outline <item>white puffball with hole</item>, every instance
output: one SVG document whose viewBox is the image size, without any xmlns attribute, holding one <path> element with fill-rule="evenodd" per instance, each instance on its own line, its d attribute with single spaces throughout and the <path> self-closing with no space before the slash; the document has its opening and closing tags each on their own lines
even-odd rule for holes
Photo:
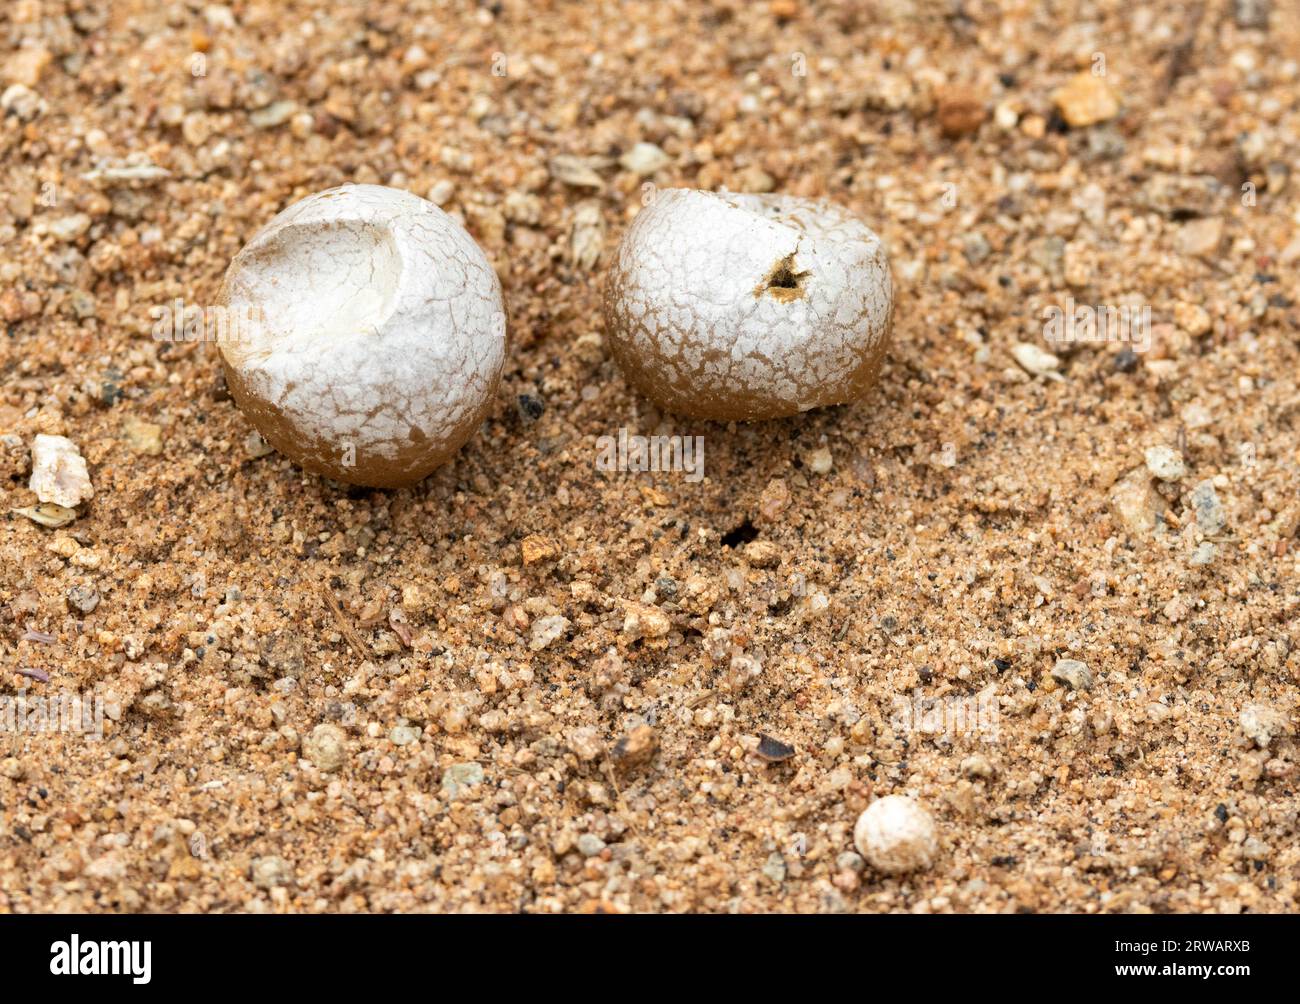
<svg viewBox="0 0 1300 1004">
<path fill-rule="evenodd" d="M 219 297 L 231 329 L 218 343 L 232 397 L 269 444 L 306 469 L 345 482 L 384 489 L 416 483 L 458 450 L 482 422 L 493 400 L 506 355 L 506 320 L 499 281 L 487 257 L 461 225 L 432 203 L 404 191 L 373 185 L 347 185 L 313 194 L 284 210 L 256 234 L 231 262 Z"/>
<path fill-rule="evenodd" d="M 878 377 L 892 326 L 893 290 L 886 252 L 879 238 L 854 215 L 834 203 L 791 196 L 668 189 L 659 191 L 633 221 L 608 271 L 603 310 L 612 354 L 632 385 L 667 411 L 701 419 L 748 420 L 790 416 L 810 409 L 860 400 Z"/>
<path fill-rule="evenodd" d="M 937 854 L 938 844 L 935 825 L 930 813 L 914 799 L 900 795 L 889 795 L 876 800 L 860 816 L 854 828 L 854 842 L 858 851 L 873 867 L 882 872 L 896 874 L 928 868 Z"/>
</svg>

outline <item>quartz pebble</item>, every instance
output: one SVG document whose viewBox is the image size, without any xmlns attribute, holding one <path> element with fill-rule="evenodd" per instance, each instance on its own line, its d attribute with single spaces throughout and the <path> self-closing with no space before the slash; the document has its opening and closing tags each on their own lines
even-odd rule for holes
<svg viewBox="0 0 1300 1004">
<path fill-rule="evenodd" d="M 1070 659 L 1059 659 L 1055 664 L 1051 674 L 1054 679 L 1066 685 L 1072 690 L 1091 690 L 1094 682 L 1093 675 L 1088 666 L 1082 661 Z"/>
<path fill-rule="evenodd" d="M 1167 446 L 1154 446 L 1146 450 L 1144 456 L 1147 470 L 1158 479 L 1165 482 L 1173 482 L 1182 478 L 1186 472 L 1184 461 L 1179 452 Z"/>
<path fill-rule="evenodd" d="M 858 851 L 873 867 L 882 872 L 893 874 L 928 868 L 936 857 L 938 846 L 935 823 L 929 812 L 912 798 L 900 795 L 889 795 L 875 801 L 861 814 L 854 828 L 854 842 Z"/>
<path fill-rule="evenodd" d="M 62 436 L 39 434 L 35 437 L 32 450 L 32 470 L 29 486 L 41 502 L 47 502 L 68 508 L 75 507 L 94 495 L 85 460 L 74 443 Z"/>
<path fill-rule="evenodd" d="M 447 768 L 442 775 L 440 786 L 450 797 L 454 798 L 470 787 L 480 784 L 484 778 L 484 771 L 481 765 L 475 762 L 455 764 Z"/>
<path fill-rule="evenodd" d="M 1061 360 L 1057 356 L 1030 343 L 1021 342 L 1013 346 L 1011 351 L 1014 359 L 1025 371 L 1033 375 L 1039 376 L 1058 381 L 1062 381 L 1063 377 L 1055 371 L 1060 367 Z"/>
<path fill-rule="evenodd" d="M 638 142 L 620 158 L 620 165 L 627 170 L 642 177 L 651 175 L 671 163 L 671 159 L 663 150 L 653 143 Z"/>
<path fill-rule="evenodd" d="M 810 451 L 806 457 L 805 462 L 809 470 L 816 474 L 822 475 L 830 473 L 833 468 L 833 457 L 830 450 L 823 446 Z"/>
<path fill-rule="evenodd" d="M 35 91 L 23 84 L 13 84 L 0 94 L 0 110 L 10 112 L 20 120 L 26 122 L 34 120 L 47 110 L 47 104 Z"/>
<path fill-rule="evenodd" d="M 67 590 L 66 598 L 69 608 L 81 614 L 90 614 L 97 608 L 100 602 L 99 592 L 91 586 L 76 585 Z"/>
<path fill-rule="evenodd" d="M 1273 738 L 1287 734 L 1289 730 L 1286 716 L 1276 708 L 1257 702 L 1245 705 L 1240 712 L 1239 723 L 1243 733 L 1262 749 L 1268 747 Z"/>
<path fill-rule="evenodd" d="M 1149 473 L 1144 467 L 1131 472 L 1118 482 L 1112 490 L 1110 496 L 1111 509 L 1123 527 L 1131 534 L 1142 535 L 1150 533 L 1160 522 L 1166 507 L 1165 501 L 1156 491 Z"/>
<path fill-rule="evenodd" d="M 539 619 L 532 624 L 529 648 L 533 651 L 540 651 L 546 648 L 563 635 L 569 626 L 570 621 L 561 615 L 550 615 Z"/>
<path fill-rule="evenodd" d="M 156 424 L 146 422 L 133 418 L 129 418 L 124 423 L 123 427 L 128 443 L 133 451 L 137 453 L 152 456 L 156 456 L 162 453 L 161 427 Z"/>
</svg>

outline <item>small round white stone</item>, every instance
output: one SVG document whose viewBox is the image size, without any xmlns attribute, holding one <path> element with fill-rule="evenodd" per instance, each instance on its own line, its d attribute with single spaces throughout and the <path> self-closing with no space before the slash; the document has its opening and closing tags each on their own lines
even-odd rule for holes
<svg viewBox="0 0 1300 1004">
<path fill-rule="evenodd" d="M 854 843 L 859 852 L 873 867 L 882 872 L 895 874 L 928 868 L 936 856 L 938 845 L 935 823 L 929 812 L 913 799 L 899 794 L 876 799 L 860 816 L 854 828 Z"/>
</svg>

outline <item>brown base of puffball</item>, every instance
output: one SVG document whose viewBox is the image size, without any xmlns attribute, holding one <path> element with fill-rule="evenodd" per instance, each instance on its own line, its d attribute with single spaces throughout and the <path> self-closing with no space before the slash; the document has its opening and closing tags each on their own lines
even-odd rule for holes
<svg viewBox="0 0 1300 1004">
<path fill-rule="evenodd" d="M 481 407 L 436 446 L 428 442 L 417 442 L 394 457 L 366 456 L 363 448 L 347 458 L 355 463 L 344 463 L 346 445 L 305 436 L 283 412 L 251 393 L 237 372 L 223 360 L 223 368 L 229 391 L 239 408 L 271 447 L 307 471 L 344 483 L 379 489 L 398 489 L 415 485 L 453 456 L 473 434 L 486 417 L 495 396 L 495 386 Z"/>
<path fill-rule="evenodd" d="M 800 407 L 790 402 L 734 387 L 722 392 L 685 394 L 664 376 L 664 366 L 656 359 L 647 360 L 611 339 L 611 354 L 630 385 L 664 411 L 680 417 L 721 422 L 734 421 L 748 422 L 791 417 L 821 407 L 849 404 L 862 399 L 877 382 L 889 341 L 888 334 L 847 378 L 833 386 L 821 387 L 813 400 Z"/>
</svg>

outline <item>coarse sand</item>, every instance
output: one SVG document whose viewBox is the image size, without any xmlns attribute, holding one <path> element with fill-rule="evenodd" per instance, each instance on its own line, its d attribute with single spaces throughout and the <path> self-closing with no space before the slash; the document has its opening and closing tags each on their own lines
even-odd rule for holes
<svg viewBox="0 0 1300 1004">
<path fill-rule="evenodd" d="M 1292 2 L 860 2 L 388 3 L 6 0 L 0 27 L 0 699 L 0 911 L 1262 912 L 1296 910 L 1300 899 L 1300 751 L 1297 747 L 1300 291 L 1300 13 Z M 307 194 L 350 181 L 389 185 L 430 198 L 463 220 L 502 277 L 511 342 L 502 384 L 485 425 L 453 460 L 414 488 L 382 493 L 311 477 L 265 447 L 224 389 L 214 344 L 156 338 L 162 317 L 211 305 L 229 259 L 278 211 Z M 857 213 L 888 244 L 897 298 L 893 341 L 878 385 L 861 403 L 750 426 L 676 421 L 630 391 L 604 346 L 600 287 L 612 250 L 646 200 L 668 185 L 826 197 Z M 875 797 L 914 796 L 933 816 L 939 847 L 929 868 L 881 875 L 853 850 L 854 822 Z M 84 455 L 95 493 L 73 513 L 29 514 L 32 443 L 39 433 L 67 436 Z M 705 475 L 597 468 L 598 439 L 626 435 L 701 436 Z M 104 713 L 100 738 L 50 711 L 79 694 Z"/>
</svg>

